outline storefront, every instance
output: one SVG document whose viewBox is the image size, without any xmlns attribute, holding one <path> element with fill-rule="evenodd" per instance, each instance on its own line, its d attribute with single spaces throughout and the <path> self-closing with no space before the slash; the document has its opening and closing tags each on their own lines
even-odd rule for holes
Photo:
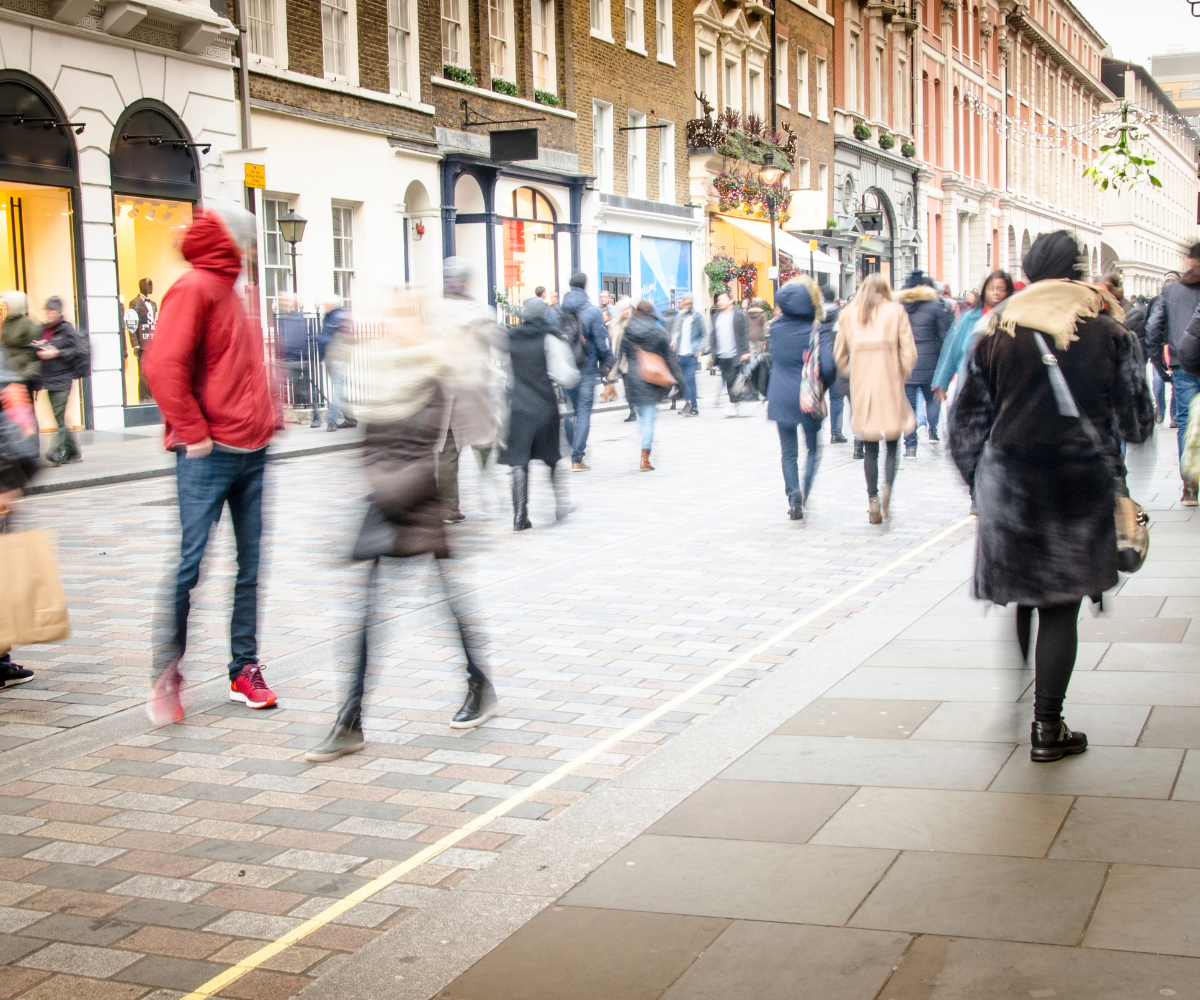
<svg viewBox="0 0 1200 1000">
<path fill-rule="evenodd" d="M 64 316 L 78 327 L 82 271 L 77 251 L 80 241 L 78 216 L 79 190 L 76 149 L 68 119 L 52 93 L 33 77 L 19 71 L 0 70 L 0 217 L 3 221 L 4 237 L 0 253 L 0 291 L 22 290 L 28 297 L 30 317 L 43 321 L 45 301 L 54 294 L 62 299 Z M 85 426 L 87 385 L 77 381 L 68 402 L 67 419 L 73 429 Z M 43 428 L 54 429 L 54 423 L 45 394 L 38 394 L 38 419 Z"/>
<path fill-rule="evenodd" d="M 543 193 L 526 185 L 513 190 L 509 204 L 504 206 L 503 231 L 503 292 L 508 301 L 517 305 L 534 295 L 535 288 L 542 287 L 556 292 L 560 291 L 557 263 L 555 223 L 557 219 L 553 205 Z"/>
<path fill-rule="evenodd" d="M 692 293 L 692 243 L 688 241 L 643 236 L 639 242 L 641 277 L 640 298 L 651 302 L 659 314 L 668 309 L 676 309 L 679 298 Z"/>
<path fill-rule="evenodd" d="M 614 300 L 632 296 L 632 273 L 631 238 L 628 234 L 606 233 L 597 233 L 597 257 L 600 280 L 599 288 L 608 291 Z"/>
<path fill-rule="evenodd" d="M 162 419 L 141 373 L 141 360 L 153 339 L 160 302 L 176 279 L 190 269 L 181 252 L 182 239 L 192 220 L 193 207 L 200 197 L 199 167 L 193 142 L 181 120 L 166 106 L 151 100 L 140 100 L 126 109 L 114 129 L 110 154 L 119 306 L 121 325 L 122 386 L 124 391 L 125 427 L 158 423 Z"/>
<path fill-rule="evenodd" d="M 710 234 L 711 254 L 723 254 L 731 257 L 740 264 L 752 264 L 756 269 L 757 277 L 753 284 L 753 294 L 774 305 L 773 288 L 770 278 L 771 246 L 771 230 L 770 223 L 728 215 L 712 215 Z M 795 273 L 808 274 L 823 285 L 835 280 L 840 270 L 840 262 L 820 250 L 813 251 L 806 242 L 783 230 L 775 228 L 775 245 L 781 283 Z"/>
</svg>

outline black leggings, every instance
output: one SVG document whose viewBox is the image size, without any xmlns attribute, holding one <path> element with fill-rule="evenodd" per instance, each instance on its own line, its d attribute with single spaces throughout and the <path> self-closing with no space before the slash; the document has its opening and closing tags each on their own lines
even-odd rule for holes
<svg viewBox="0 0 1200 1000">
<path fill-rule="evenodd" d="M 879 441 L 864 441 L 864 467 L 868 495 L 871 499 L 878 495 L 878 475 Z M 893 485 L 897 473 L 899 439 L 886 441 L 885 473 L 886 482 L 889 487 Z"/>
<path fill-rule="evenodd" d="M 1078 617 L 1082 600 L 1076 600 L 1069 603 L 1038 607 L 1038 626 L 1035 655 L 1035 687 L 1034 718 L 1038 723 L 1053 724 L 1061 722 L 1063 703 L 1076 659 L 1078 640 Z M 1016 621 L 1018 641 L 1023 655 L 1027 660 L 1031 639 L 1033 606 L 1018 604 Z"/>
</svg>

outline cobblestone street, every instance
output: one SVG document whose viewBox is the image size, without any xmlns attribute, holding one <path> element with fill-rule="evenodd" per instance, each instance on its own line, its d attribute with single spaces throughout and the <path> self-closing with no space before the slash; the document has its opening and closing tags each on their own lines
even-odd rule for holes
<svg viewBox="0 0 1200 1000">
<path fill-rule="evenodd" d="M 970 503 L 952 464 L 924 442 L 917 462 L 902 462 L 890 524 L 868 525 L 861 467 L 847 445 L 827 446 L 806 520 L 788 522 L 774 429 L 759 411 L 741 420 L 711 406 L 695 421 L 663 411 L 654 454 L 658 472 L 637 474 L 635 430 L 620 413 L 597 414 L 589 456 L 594 472 L 569 477 L 577 513 L 555 525 L 550 490 L 540 469 L 531 474 L 533 531 L 514 535 L 502 472 L 481 476 L 462 461 L 466 522 L 455 528 L 452 575 L 503 699 L 500 714 L 481 728 L 455 732 L 446 725 L 465 689 L 448 607 L 433 570 L 423 563 L 389 566 L 381 582 L 365 723 L 368 747 L 328 765 L 309 765 L 302 758 L 334 720 L 361 625 L 363 568 L 345 560 L 365 492 L 355 451 L 284 459 L 268 467 L 269 553 L 264 561 L 260 634 L 267 679 L 279 696 L 279 708 L 255 713 L 226 700 L 228 594 L 232 583 L 232 534 L 225 522 L 214 533 L 206 576 L 194 598 L 186 724 L 153 731 L 145 719 L 153 612 L 178 539 L 173 480 L 168 478 L 41 496 L 23 501 L 21 524 L 57 530 L 72 617 L 72 638 L 58 645 L 13 650 L 35 680 L 0 696 L 0 998 L 176 999 L 626 727 L 937 535 L 943 538 L 512 810 L 253 968 L 214 995 L 284 1000 L 312 984 L 316 996 L 429 997 L 750 747 L 689 785 L 653 783 L 656 757 L 734 718 L 754 688 L 808 674 L 821 677 L 822 650 L 873 632 L 855 622 L 881 601 L 904 602 L 915 575 L 955 559 L 956 618 L 935 635 L 907 634 L 901 661 L 863 667 L 839 683 L 839 699 L 928 699 L 922 712 L 900 715 L 902 739 L 922 724 L 953 741 L 964 724 L 957 704 L 1021 701 L 1026 686 L 993 664 L 1012 624 L 1002 612 L 983 618 L 962 593 L 971 526 L 963 523 Z M 1171 438 L 1164 432 L 1131 460 L 1140 464 L 1135 492 L 1155 517 L 1155 561 L 1122 590 L 1115 617 L 1083 620 L 1080 672 L 1108 654 L 1110 685 L 1147 676 L 1164 690 L 1161 726 L 1187 726 L 1175 713 L 1199 710 L 1191 513 L 1176 507 Z M 1067 713 L 1101 743 L 1134 747 L 1149 708 L 1141 716 L 1100 708 L 1070 715 L 1098 674 L 1077 676 Z M 493 876 L 560 827 L 593 857 L 543 875 Z M 437 956 L 423 947 L 462 898 L 492 899 Z M 834 812 L 859 786 L 896 782 L 822 770 L 821 752 L 803 775 L 772 780 L 838 783 Z M 1155 742 L 1157 799 L 1167 799 L 1186 747 L 1195 743 Z M 622 813 L 622 788 L 679 788 L 642 821 L 644 803 Z M 562 984 L 531 984 L 528 997 L 657 997 L 659 992 L 580 993 Z M 596 902 L 587 882 L 579 906 L 664 910 L 661 900 Z M 511 983 L 444 994 L 484 999 L 526 996 Z M 986 738 L 999 768 L 1012 750 L 1008 731 Z M 982 651 L 985 670 L 942 670 Z M 1098 706 L 1136 697 L 1104 688 Z M 918 766 L 872 758 L 868 770 Z M 572 828 L 570 816 L 593 815 L 595 825 Z"/>
</svg>

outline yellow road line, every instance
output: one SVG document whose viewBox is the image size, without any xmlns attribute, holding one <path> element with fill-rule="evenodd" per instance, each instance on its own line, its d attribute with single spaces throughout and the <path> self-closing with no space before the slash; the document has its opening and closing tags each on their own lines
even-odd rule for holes
<svg viewBox="0 0 1200 1000">
<path fill-rule="evenodd" d="M 507 814 L 534 795 L 643 729 L 650 723 L 677 709 L 720 680 L 849 598 L 854 596 L 969 523 L 974 518 L 969 516 L 945 529 L 804 616 L 615 734 L 555 769 L 498 804 L 329 906 L 295 928 L 254 952 L 186 995 L 180 1000 L 206 1000 L 277 955 L 394 883 L 403 876 L 435 858 L 467 837 Z"/>
</svg>

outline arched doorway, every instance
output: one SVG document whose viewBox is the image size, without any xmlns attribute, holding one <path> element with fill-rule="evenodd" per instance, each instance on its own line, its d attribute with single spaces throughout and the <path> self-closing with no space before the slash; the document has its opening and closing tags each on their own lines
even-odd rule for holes
<svg viewBox="0 0 1200 1000">
<path fill-rule="evenodd" d="M 160 416 L 141 372 L 141 358 L 153 339 L 161 298 L 178 277 L 190 269 L 179 250 L 183 235 L 193 218 L 193 207 L 201 198 L 199 163 L 195 144 L 184 124 L 167 105 L 146 98 L 127 107 L 115 124 L 110 149 L 117 270 L 122 336 L 122 364 L 126 426 L 158 422 Z"/>
<path fill-rule="evenodd" d="M 36 78 L 18 70 L 1 70 L 0 75 L 0 219 L 5 233 L 0 253 L 0 291 L 25 291 L 31 317 L 43 320 L 45 303 L 52 295 L 61 298 L 65 317 L 86 333 L 89 324 L 82 305 L 85 300 L 84 276 L 79 251 L 82 242 L 77 150 L 73 134 L 84 126 L 70 123 L 53 93 Z M 72 428 L 91 426 L 90 378 L 76 383 L 67 404 L 66 421 Z M 44 393 L 38 396 L 38 417 L 43 428 L 56 426 Z"/>
<path fill-rule="evenodd" d="M 522 186 L 512 192 L 511 201 L 503 207 L 503 292 L 509 302 L 517 307 L 539 287 L 558 292 L 558 276 L 555 225 L 557 218 L 554 207 L 545 194 L 532 187 Z"/>
<path fill-rule="evenodd" d="M 859 247 L 859 281 L 864 280 L 869 274 L 880 272 L 892 283 L 895 263 L 895 244 L 896 222 L 894 208 L 885 192 L 876 187 L 869 187 L 864 193 L 856 213 L 856 225 L 864 235 Z"/>
</svg>

